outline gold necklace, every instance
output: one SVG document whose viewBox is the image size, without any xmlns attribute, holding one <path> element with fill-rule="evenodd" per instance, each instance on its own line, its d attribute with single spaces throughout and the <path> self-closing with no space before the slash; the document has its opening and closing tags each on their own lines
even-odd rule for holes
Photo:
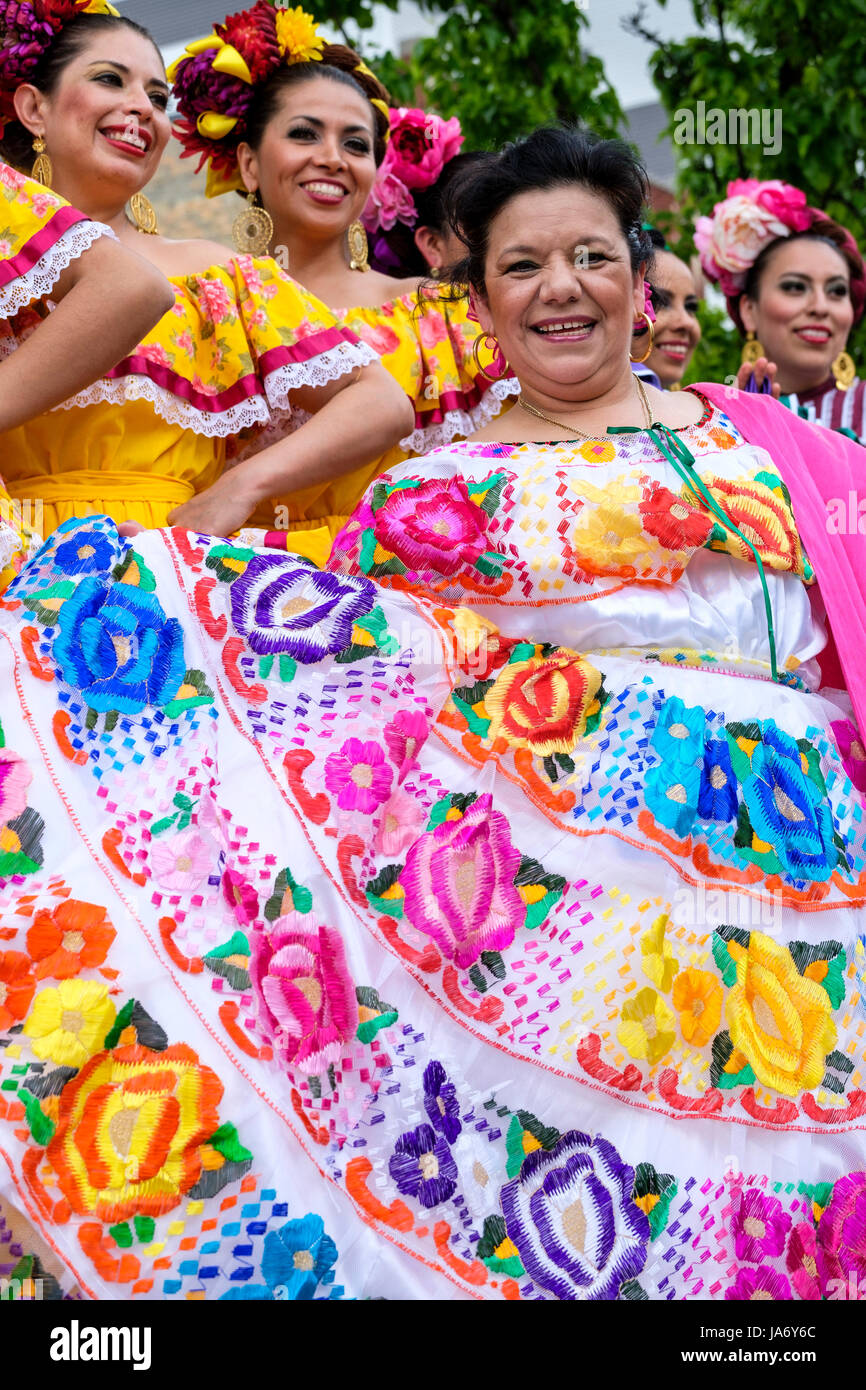
<svg viewBox="0 0 866 1390">
<path fill-rule="evenodd" d="M 592 440 L 600 437 L 588 434 L 570 425 L 560 421 L 546 414 L 527 401 L 526 401 L 522 393 L 518 397 L 518 403 L 524 410 L 548 423 L 567 430 L 570 433 L 583 440 Z M 639 377 L 635 376 L 634 379 L 637 387 L 638 393 L 646 418 L 646 422 L 643 428 L 648 429 L 652 426 L 652 410 L 644 387 Z"/>
</svg>

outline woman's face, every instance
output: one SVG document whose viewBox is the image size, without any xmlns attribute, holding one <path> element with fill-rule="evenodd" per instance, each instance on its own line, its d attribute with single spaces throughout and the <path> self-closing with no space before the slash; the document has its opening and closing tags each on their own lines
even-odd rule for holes
<svg viewBox="0 0 866 1390">
<path fill-rule="evenodd" d="M 29 116 L 25 123 L 42 131 L 54 168 L 53 189 L 86 211 L 121 206 L 129 196 L 145 187 L 155 173 L 171 132 L 167 111 L 169 91 L 161 58 L 152 42 L 124 26 L 100 32 L 67 64 L 53 93 L 45 95 L 30 87 L 16 93 L 16 109 Z"/>
<path fill-rule="evenodd" d="M 516 195 L 491 222 L 485 269 L 486 302 L 478 302 L 478 316 L 484 330 L 495 335 L 517 378 L 539 398 L 564 402 L 589 400 L 609 389 L 629 371 L 628 357 L 633 324 L 643 306 L 642 267 L 632 272 L 628 245 L 616 217 L 605 199 L 579 185 L 572 184 Z"/>
<path fill-rule="evenodd" d="M 239 149 L 240 168 L 247 188 L 260 190 L 262 203 L 277 224 L 316 237 L 341 236 L 363 210 L 375 179 L 374 126 L 370 104 L 362 94 L 328 78 L 313 78 L 288 88 L 282 93 L 279 110 L 269 123 L 257 151 L 243 144 Z"/>
<path fill-rule="evenodd" d="M 778 379 L 783 391 L 800 391 L 819 385 L 828 378 L 833 360 L 845 347 L 854 316 L 850 293 L 850 272 L 842 254 L 824 241 L 798 237 L 775 248 L 763 268 L 757 300 L 743 298 L 739 310 L 746 330 L 755 332 L 768 358 L 778 364 Z"/>
<path fill-rule="evenodd" d="M 658 250 L 655 255 L 651 276 L 654 293 L 655 315 L 653 349 L 646 363 L 657 375 L 663 387 L 668 388 L 679 383 L 701 337 L 701 330 L 697 315 L 699 302 L 692 273 L 686 264 L 670 251 Z M 634 353 L 637 357 L 646 351 L 646 337 L 635 339 Z"/>
</svg>

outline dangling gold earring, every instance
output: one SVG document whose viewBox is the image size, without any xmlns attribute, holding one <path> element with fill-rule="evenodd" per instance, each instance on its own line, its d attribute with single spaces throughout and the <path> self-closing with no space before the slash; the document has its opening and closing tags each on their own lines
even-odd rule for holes
<svg viewBox="0 0 866 1390">
<path fill-rule="evenodd" d="M 746 340 L 743 345 L 741 356 L 741 364 L 747 364 L 754 365 L 760 357 L 766 357 L 766 352 L 763 346 L 753 331 L 747 331 Z"/>
<path fill-rule="evenodd" d="M 269 213 L 256 203 L 257 191 L 250 191 L 247 196 L 247 206 L 234 221 L 232 232 L 234 245 L 239 253 L 259 257 L 267 255 L 274 229 L 273 221 Z"/>
<path fill-rule="evenodd" d="M 842 351 L 834 360 L 831 367 L 837 390 L 845 391 L 849 389 L 856 377 L 856 368 L 852 356 L 846 351 Z"/>
<path fill-rule="evenodd" d="M 350 260 L 349 264 L 351 270 L 365 272 L 370 269 L 368 257 L 369 253 L 368 240 L 364 225 L 359 221 L 354 221 L 347 230 L 347 237 Z"/>
<path fill-rule="evenodd" d="M 53 171 L 52 162 L 46 152 L 46 144 L 43 136 L 37 136 L 33 142 L 33 151 L 37 156 L 31 170 L 31 178 L 49 189 L 52 185 Z"/>
<path fill-rule="evenodd" d="M 647 360 L 653 351 L 654 341 L 654 324 L 647 313 L 643 312 L 640 317 L 646 321 L 648 329 L 649 339 L 649 344 L 642 358 L 635 358 L 630 351 L 629 360 L 634 363 L 638 364 Z"/>
<path fill-rule="evenodd" d="M 158 235 L 158 228 L 157 217 L 154 207 L 143 193 L 139 192 L 132 195 L 129 201 L 129 205 L 135 226 L 140 232 L 150 235 Z"/>
</svg>

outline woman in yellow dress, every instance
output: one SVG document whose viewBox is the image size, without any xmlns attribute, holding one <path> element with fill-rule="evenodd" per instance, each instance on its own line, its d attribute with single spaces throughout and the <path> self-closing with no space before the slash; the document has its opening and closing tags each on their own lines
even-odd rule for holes
<svg viewBox="0 0 866 1390">
<path fill-rule="evenodd" d="M 353 49 L 324 43 L 311 17 L 299 9 L 280 10 L 260 0 L 248 11 L 230 16 L 207 37 L 192 44 L 170 72 L 182 120 L 175 129 L 187 151 L 209 161 L 207 195 L 247 190 L 268 235 L 268 245 L 278 258 L 286 258 L 293 274 L 366 343 L 370 344 L 413 403 L 415 423 L 395 447 L 332 480 L 276 497 L 254 517 L 258 524 L 271 524 L 275 511 L 289 531 L 315 524 L 336 535 L 370 482 L 402 459 L 467 436 L 500 411 L 517 386 L 489 352 L 477 350 L 481 330 L 470 318 L 468 299 L 444 299 L 417 279 L 398 280 L 369 268 L 364 213 L 369 225 L 390 226 L 397 217 L 413 220 L 413 189 L 429 185 L 460 146 L 459 124 L 417 110 L 389 110 L 387 92 Z"/>
<path fill-rule="evenodd" d="M 12 497 L 40 500 L 46 532 L 72 517 L 103 511 L 117 521 L 160 527 L 172 522 L 214 534 L 227 534 L 242 524 L 263 496 L 356 466 L 389 446 L 407 430 L 407 404 L 369 350 L 267 258 L 238 257 L 212 241 L 170 241 L 155 232 L 155 215 L 141 192 L 155 172 L 170 134 L 167 84 L 160 54 L 145 29 L 110 12 L 101 0 L 43 0 L 47 23 L 36 32 L 22 7 L 0 2 L 0 87 L 5 125 L 1 152 L 16 165 L 25 164 L 32 146 L 42 181 L 109 227 L 169 277 L 175 302 L 131 352 L 87 388 L 66 398 L 61 413 L 45 412 L 24 429 L 8 429 L 0 438 L 7 486 Z M 279 441 L 222 479 L 227 440 L 245 426 L 280 423 Z M 21 342 L 38 319 L 26 308 L 11 322 L 11 342 Z M 306 428 L 282 437 L 305 420 Z"/>
<path fill-rule="evenodd" d="M 0 162 L 0 431 L 15 429 L 85 387 L 132 348 L 174 301 L 169 284 L 154 266 L 118 244 L 107 227 L 90 220 L 58 196 Z M 0 594 L 5 589 L 32 545 L 40 543 L 43 524 L 39 508 L 14 502 L 0 482 Z M 13 352 L 9 317 L 49 295 L 56 310 L 40 322 L 37 330 Z M 79 346 L 75 355 L 68 352 L 71 340 Z"/>
</svg>

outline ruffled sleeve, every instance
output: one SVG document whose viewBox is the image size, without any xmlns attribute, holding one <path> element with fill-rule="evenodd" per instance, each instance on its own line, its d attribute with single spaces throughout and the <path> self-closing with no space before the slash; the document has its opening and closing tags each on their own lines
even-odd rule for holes
<svg viewBox="0 0 866 1390">
<path fill-rule="evenodd" d="M 408 294 L 379 307 L 351 309 L 340 315 L 344 323 L 378 353 L 384 366 L 408 394 L 415 408 L 415 428 L 399 445 L 406 454 L 421 454 L 470 435 L 501 411 L 504 402 L 519 393 L 519 384 L 510 373 L 496 380 L 485 379 L 472 350 L 482 330 L 476 321 L 470 320 L 467 298 L 448 299 L 433 288 Z M 482 342 L 478 355 L 482 367 L 494 377 L 493 356 Z"/>
<path fill-rule="evenodd" d="M 376 353 L 340 324 L 327 308 L 293 281 L 272 259 L 241 256 L 191 276 L 171 278 L 176 302 L 140 345 L 104 377 L 63 404 L 61 410 L 105 400 L 118 405 L 134 399 L 146 399 L 163 419 L 203 435 L 223 438 L 280 420 L 283 433 L 307 417 L 292 408 L 291 393 L 301 387 L 320 386 L 377 359 Z"/>
<path fill-rule="evenodd" d="M 35 300 L 49 295 L 62 271 L 101 236 L 115 236 L 109 227 L 87 218 L 57 195 L 5 164 L 0 163 L 0 318 L 6 319 Z"/>
</svg>

